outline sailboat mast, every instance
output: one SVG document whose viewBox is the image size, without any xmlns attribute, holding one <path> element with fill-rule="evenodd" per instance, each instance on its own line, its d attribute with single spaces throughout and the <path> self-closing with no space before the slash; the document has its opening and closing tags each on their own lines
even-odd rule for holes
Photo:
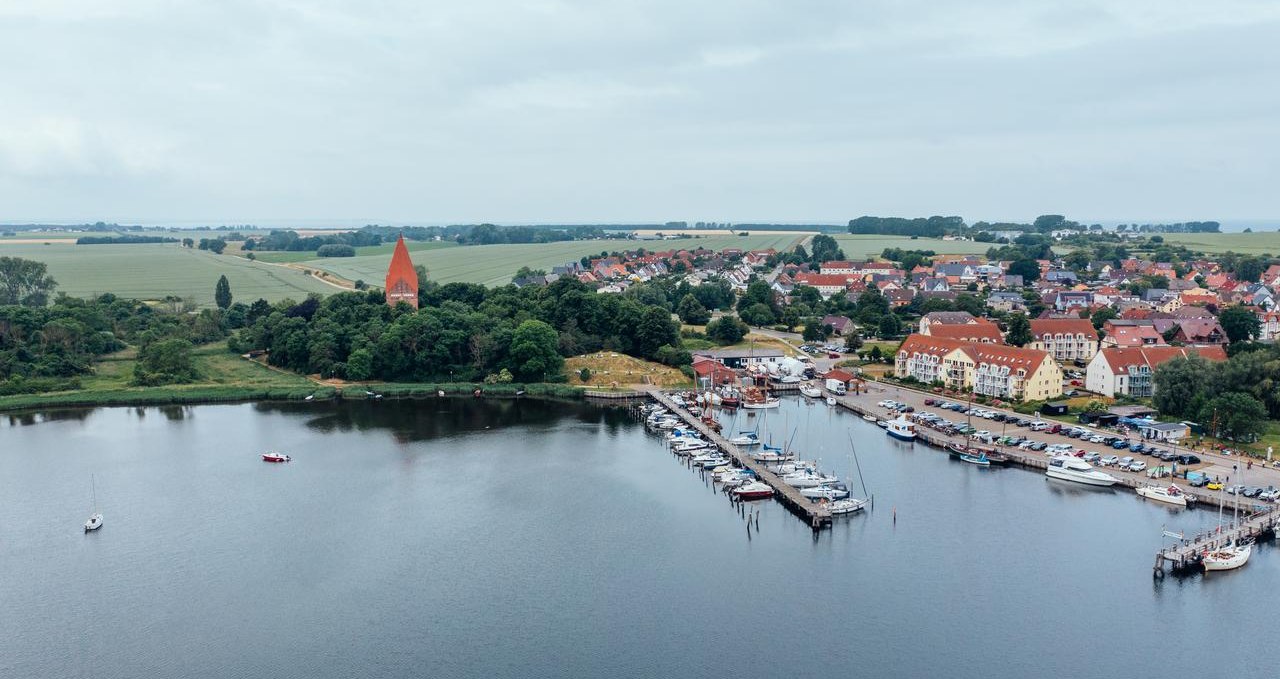
<svg viewBox="0 0 1280 679">
<path fill-rule="evenodd" d="M 96 500 L 96 484 L 95 479 L 93 474 L 91 474 L 91 489 L 92 507 L 92 511 L 95 515 L 97 513 Z"/>
</svg>

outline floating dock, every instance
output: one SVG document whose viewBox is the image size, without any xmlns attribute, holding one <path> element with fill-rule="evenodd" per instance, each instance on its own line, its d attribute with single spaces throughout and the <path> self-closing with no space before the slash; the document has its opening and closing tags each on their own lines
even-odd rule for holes
<svg viewBox="0 0 1280 679">
<path fill-rule="evenodd" d="M 655 388 L 648 392 L 649 396 L 679 417 L 741 466 L 754 472 L 758 479 L 771 487 L 774 491 L 774 497 L 791 511 L 803 519 L 816 531 L 831 524 L 832 514 L 824 507 L 801 495 L 800 490 L 783 482 L 781 478 L 762 463 L 755 460 L 751 455 L 729 441 L 682 407 L 678 406 L 670 397 Z"/>
</svg>

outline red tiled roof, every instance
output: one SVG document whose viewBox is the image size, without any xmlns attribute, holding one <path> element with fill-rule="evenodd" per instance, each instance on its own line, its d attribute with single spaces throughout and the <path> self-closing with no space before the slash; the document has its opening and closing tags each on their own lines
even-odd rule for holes
<svg viewBox="0 0 1280 679">
<path fill-rule="evenodd" d="M 1038 339 L 1045 335 L 1062 334 L 1068 334 L 1072 335 L 1083 334 L 1086 338 L 1096 340 L 1098 336 L 1092 322 L 1086 319 L 1032 319 L 1030 323 L 1032 334 Z"/>
<path fill-rule="evenodd" d="M 1175 347 L 1166 346 L 1162 347 L 1104 348 L 1100 352 L 1115 375 L 1127 374 L 1129 366 L 1145 365 L 1153 369 L 1157 366 L 1175 358 L 1186 358 L 1195 353 L 1210 361 L 1227 361 L 1226 351 L 1220 346 L 1202 347 Z"/>
</svg>

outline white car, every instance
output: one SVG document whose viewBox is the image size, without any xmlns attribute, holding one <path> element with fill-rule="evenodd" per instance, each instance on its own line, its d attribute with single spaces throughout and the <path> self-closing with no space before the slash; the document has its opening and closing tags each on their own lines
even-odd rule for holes
<svg viewBox="0 0 1280 679">
<path fill-rule="evenodd" d="M 1030 447 L 1036 444 L 1036 441 L 1029 439 L 1024 441 L 1018 445 L 1018 448 L 1025 450 L 1030 449 Z"/>
<path fill-rule="evenodd" d="M 1134 462 L 1134 458 L 1130 456 L 1126 456 L 1121 458 L 1117 464 L 1121 469 L 1128 469 L 1133 462 Z"/>
<path fill-rule="evenodd" d="M 971 434 L 970 438 L 977 440 L 988 440 L 991 436 L 991 432 L 986 430 L 978 430 Z"/>
<path fill-rule="evenodd" d="M 1108 466 L 1113 466 L 1119 464 L 1119 457 L 1115 455 L 1108 455 L 1101 458 L 1099 462 L 1101 465 Z"/>
<path fill-rule="evenodd" d="M 1136 472 L 1143 471 L 1146 467 L 1146 462 L 1141 460 L 1136 460 L 1128 464 L 1128 470 Z"/>
<path fill-rule="evenodd" d="M 1105 438 L 1101 435 L 1092 435 L 1087 440 L 1092 443 L 1103 443 Z"/>
<path fill-rule="evenodd" d="M 1087 462 L 1094 463 L 1102 458 L 1099 452 L 1090 451 L 1083 456 L 1083 459 Z"/>
<path fill-rule="evenodd" d="M 891 407 L 894 402 L 889 400 L 883 400 L 877 403 L 878 406 L 886 408 Z"/>
</svg>

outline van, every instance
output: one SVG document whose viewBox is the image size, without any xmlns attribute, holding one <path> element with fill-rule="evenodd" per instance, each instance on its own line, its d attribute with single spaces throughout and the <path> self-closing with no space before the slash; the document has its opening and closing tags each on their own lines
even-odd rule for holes
<svg viewBox="0 0 1280 679">
<path fill-rule="evenodd" d="M 1046 430 L 1050 427 L 1049 423 L 1039 420 L 1035 420 L 1030 425 L 1030 429 L 1033 431 L 1042 431 Z"/>
</svg>

